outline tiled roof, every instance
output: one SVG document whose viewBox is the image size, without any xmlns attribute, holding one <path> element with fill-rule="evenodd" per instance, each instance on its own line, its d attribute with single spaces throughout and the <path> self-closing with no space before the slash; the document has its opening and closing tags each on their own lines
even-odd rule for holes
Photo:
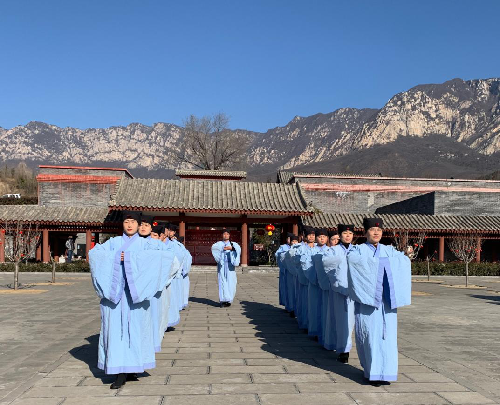
<svg viewBox="0 0 500 405">
<path fill-rule="evenodd" d="M 458 216 L 436 215 L 398 214 L 342 214 L 320 213 L 310 217 L 303 217 L 302 222 L 307 225 L 318 227 L 336 228 L 338 223 L 353 224 L 359 230 L 363 230 L 362 223 L 364 217 L 378 217 L 383 219 L 384 223 L 384 228 L 391 230 L 400 229 L 430 231 L 444 231 L 453 233 L 466 232 L 489 233 L 500 233 L 500 216 Z"/>
<path fill-rule="evenodd" d="M 185 176 L 208 177 L 215 177 L 217 178 L 222 177 L 245 178 L 247 177 L 247 172 L 243 171 L 232 171 L 210 170 L 183 170 L 179 169 L 175 171 L 175 175 L 181 177 Z"/>
<path fill-rule="evenodd" d="M 278 182 L 287 184 L 291 182 L 295 177 L 347 177 L 351 178 L 382 177 L 377 174 L 356 174 L 338 173 L 334 173 L 302 172 L 288 171 L 282 170 L 278 170 Z"/>
<path fill-rule="evenodd" d="M 108 207 L 71 207 L 67 206 L 55 207 L 51 207 L 35 205 L 11 205 L 9 206 L 0 206 L 0 222 L 11 221 L 19 221 L 35 223 L 52 224 L 102 224 L 105 222 L 114 222 L 117 213 L 108 213 Z"/>
<path fill-rule="evenodd" d="M 271 183 L 197 180 L 131 179 L 124 178 L 118 184 L 117 190 L 110 203 L 110 207 L 167 211 L 194 212 L 209 212 L 251 214 L 261 213 L 283 215 L 307 215 L 312 213 L 312 208 L 308 207 L 299 184 L 290 185 Z"/>
</svg>

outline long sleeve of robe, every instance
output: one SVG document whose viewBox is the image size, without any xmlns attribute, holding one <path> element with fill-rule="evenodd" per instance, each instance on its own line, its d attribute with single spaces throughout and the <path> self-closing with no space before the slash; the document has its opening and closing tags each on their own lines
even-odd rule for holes
<svg viewBox="0 0 500 405">
<path fill-rule="evenodd" d="M 313 259 L 314 255 L 324 251 L 328 247 L 321 248 L 315 246 L 312 248 L 304 247 L 300 260 L 301 267 L 304 274 L 308 281 L 307 288 L 307 307 L 308 333 L 309 335 L 318 337 L 318 340 L 322 340 L 321 326 L 322 318 L 322 297 L 321 290 L 318 284 L 318 281 Z"/>
<path fill-rule="evenodd" d="M 98 352 L 98 367 L 108 374 L 142 372 L 146 369 L 155 367 L 155 357 L 154 338 L 150 300 L 165 287 L 171 277 L 171 271 L 173 256 L 167 252 L 161 250 L 153 243 L 136 235 L 129 237 L 125 236 L 112 238 L 102 245 L 96 245 L 89 253 L 92 281 L 97 294 L 101 299 L 101 327 Z M 121 261 L 121 252 L 124 252 L 125 260 Z"/>
<path fill-rule="evenodd" d="M 333 313 L 335 324 L 335 350 L 339 353 L 348 353 L 352 347 L 352 335 L 355 320 L 354 313 L 354 302 L 348 297 L 348 270 L 346 254 L 353 248 L 351 244 L 347 250 L 342 245 L 338 245 L 331 248 L 328 253 L 323 256 L 322 261 L 330 281 L 332 289 L 330 296 L 330 307 Z"/>
<path fill-rule="evenodd" d="M 295 246 L 291 264 L 295 267 L 296 281 L 296 286 L 295 291 L 296 295 L 295 300 L 295 305 L 296 309 L 295 312 L 299 328 L 308 330 L 309 326 L 308 315 L 308 288 L 309 282 L 305 273 L 301 262 L 307 258 L 303 259 L 303 255 L 309 256 L 312 248 L 305 244 L 300 244 Z"/>
<path fill-rule="evenodd" d="M 321 345 L 328 349 L 325 344 L 325 341 L 328 341 L 327 334 L 331 333 L 332 327 L 331 322 L 328 318 L 329 295 L 330 283 L 323 266 L 322 259 L 323 255 L 330 249 L 326 246 L 321 247 L 317 246 L 313 251 L 311 258 L 316 275 L 317 284 L 313 287 L 317 289 L 317 309 L 319 316 L 318 340 Z M 309 298 L 315 293 L 311 291 L 311 286 L 310 284 L 309 294 Z M 310 316 L 311 318 L 311 311 L 309 305 L 309 323 L 311 323 Z"/>
<path fill-rule="evenodd" d="M 279 304 L 283 306 L 287 307 L 286 300 L 287 302 L 286 278 L 286 273 L 285 254 L 290 248 L 289 244 L 284 244 L 279 247 L 275 254 L 277 264 L 279 268 Z"/>
<path fill-rule="evenodd" d="M 186 257 L 183 266 L 183 272 L 182 270 L 183 278 L 183 308 L 186 308 L 188 306 L 189 300 L 190 281 L 189 274 L 192 264 L 192 255 L 186 249 Z"/>
<path fill-rule="evenodd" d="M 376 248 L 372 245 L 365 244 L 354 247 L 347 255 L 348 269 L 349 294 L 355 301 L 356 343 L 360 362 L 364 370 L 365 377 L 371 380 L 396 381 L 398 372 L 397 327 L 397 307 L 411 304 L 411 265 L 409 259 L 391 246 L 378 244 Z"/>
<path fill-rule="evenodd" d="M 232 242 L 233 248 L 232 250 L 224 250 L 224 247 L 232 245 L 228 242 L 220 241 L 212 245 L 212 254 L 217 264 L 218 270 L 218 275 L 219 297 L 220 302 L 227 302 L 231 303 L 234 299 L 236 292 L 237 278 L 235 268 L 240 265 L 241 247 L 236 242 Z"/>
<path fill-rule="evenodd" d="M 296 311 L 296 275 L 295 266 L 293 262 L 296 249 L 296 245 L 292 245 L 288 251 L 284 253 L 284 265 L 286 268 L 286 304 L 285 309 L 290 312 Z"/>
</svg>

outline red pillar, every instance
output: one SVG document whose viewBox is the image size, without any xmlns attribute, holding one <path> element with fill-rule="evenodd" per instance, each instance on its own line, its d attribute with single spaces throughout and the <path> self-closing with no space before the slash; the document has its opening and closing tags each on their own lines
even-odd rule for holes
<svg viewBox="0 0 500 405">
<path fill-rule="evenodd" d="M 295 223 L 293 225 L 293 231 L 292 231 L 294 235 L 298 235 L 298 225 L 299 224 Z"/>
<path fill-rule="evenodd" d="M 185 221 L 181 220 L 179 223 L 179 235 L 180 237 L 184 237 L 185 239 Z"/>
<path fill-rule="evenodd" d="M 37 246 L 36 250 L 36 254 L 35 258 L 37 262 L 40 262 L 42 259 L 42 243 L 39 243 Z"/>
<path fill-rule="evenodd" d="M 92 238 L 92 234 L 90 230 L 86 230 L 86 257 L 87 263 L 89 259 L 88 256 L 89 251 L 91 248 Z"/>
<path fill-rule="evenodd" d="M 242 245 L 241 262 L 241 266 L 243 267 L 247 267 L 248 265 L 248 226 L 246 222 L 244 222 L 241 227 Z"/>
<path fill-rule="evenodd" d="M 479 263 L 481 260 L 481 239 L 479 236 L 477 239 L 476 256 L 475 261 Z"/>
<path fill-rule="evenodd" d="M 440 236 L 442 237 L 439 237 L 439 247 L 438 251 L 439 255 L 439 262 L 444 262 L 444 256 L 445 244 L 445 240 L 444 236 Z"/>
<path fill-rule="evenodd" d="M 50 260 L 49 241 L 49 231 L 45 228 L 42 232 L 42 261 L 47 264 Z"/>
<path fill-rule="evenodd" d="M 5 261 L 5 230 L 2 229 L 0 232 L 0 263 L 6 262 Z"/>
</svg>

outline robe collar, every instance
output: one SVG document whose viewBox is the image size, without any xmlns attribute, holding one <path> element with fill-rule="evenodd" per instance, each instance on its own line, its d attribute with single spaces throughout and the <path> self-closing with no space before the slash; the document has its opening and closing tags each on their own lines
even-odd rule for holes
<svg viewBox="0 0 500 405">
<path fill-rule="evenodd" d="M 377 245 L 377 247 L 376 248 L 373 244 L 366 242 L 364 243 L 371 249 L 373 253 L 373 257 L 379 257 L 380 253 L 380 241 Z"/>
</svg>

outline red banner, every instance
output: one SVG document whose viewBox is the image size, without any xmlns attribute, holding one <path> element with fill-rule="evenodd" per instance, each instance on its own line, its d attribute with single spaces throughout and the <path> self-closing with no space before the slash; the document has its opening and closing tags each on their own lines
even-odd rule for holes
<svg viewBox="0 0 500 405">
<path fill-rule="evenodd" d="M 211 246 L 215 243 L 222 240 L 222 230 L 190 230 L 186 230 L 185 245 L 193 257 L 193 264 L 206 265 L 214 265 L 216 264 L 211 252 Z M 241 246 L 241 232 L 231 230 L 231 241 L 238 242 Z"/>
</svg>

